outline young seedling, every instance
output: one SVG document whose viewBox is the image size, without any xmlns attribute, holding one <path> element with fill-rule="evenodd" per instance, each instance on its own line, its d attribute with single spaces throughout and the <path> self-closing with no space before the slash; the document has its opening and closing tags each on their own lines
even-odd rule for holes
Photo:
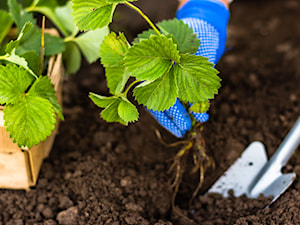
<svg viewBox="0 0 300 225">
<path fill-rule="evenodd" d="M 110 96 L 102 96 L 94 93 L 90 93 L 91 100 L 102 109 L 101 117 L 108 122 L 118 122 L 125 125 L 138 120 L 139 114 L 136 107 L 128 98 L 129 93 L 133 93 L 135 100 L 149 109 L 156 111 L 163 111 L 168 109 L 179 99 L 187 108 L 189 112 L 193 111 L 198 113 L 205 112 L 209 105 L 209 100 L 214 98 L 220 87 L 220 79 L 217 75 L 218 71 L 214 67 L 205 57 L 194 55 L 200 46 L 200 41 L 189 27 L 179 20 L 175 19 L 161 22 L 155 25 L 143 12 L 129 1 L 123 0 L 89 0 L 85 1 L 73 0 L 73 17 L 80 30 L 86 30 L 100 28 L 112 22 L 114 12 L 118 4 L 124 4 L 139 13 L 152 28 L 139 34 L 132 44 L 128 43 L 124 33 L 110 33 L 105 37 L 100 49 L 100 56 L 101 62 L 104 67 Z M 171 170 L 175 170 L 175 176 L 173 184 L 174 192 L 173 203 L 185 169 L 184 165 L 189 154 L 193 156 L 196 169 L 200 169 L 200 186 L 203 179 L 204 170 L 212 164 L 211 158 L 206 155 L 203 140 L 198 126 L 195 121 L 193 128 L 186 136 L 186 140 L 178 142 L 184 144 L 183 148 L 175 157 Z"/>
<path fill-rule="evenodd" d="M 48 63 L 50 57 L 62 53 L 68 74 L 77 72 L 81 64 L 81 52 L 88 62 L 96 61 L 99 57 L 98 55 L 100 44 L 108 31 L 107 27 L 79 34 L 79 32 L 72 20 L 72 1 L 66 1 L 31 0 L 27 1 L 8 0 L 0 2 L 0 105 L 5 106 L 4 113 L 4 124 L 9 132 L 12 139 L 21 147 L 31 148 L 47 138 L 54 129 L 57 122 L 56 116 L 63 120 L 62 109 L 57 100 L 54 88 L 46 74 Z M 36 16 L 36 12 L 45 15 L 55 26 L 64 37 L 63 38 L 46 33 L 37 25 Z M 58 4 L 62 2 L 65 4 Z"/>
</svg>

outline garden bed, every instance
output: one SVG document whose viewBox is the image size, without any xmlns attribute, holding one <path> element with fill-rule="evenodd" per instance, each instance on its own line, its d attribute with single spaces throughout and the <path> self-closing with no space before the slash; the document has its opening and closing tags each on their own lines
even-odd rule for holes
<svg viewBox="0 0 300 225">
<path fill-rule="evenodd" d="M 64 96 L 63 100 L 65 119 L 62 123 L 52 151 L 49 158 L 44 162 L 37 185 L 30 191 L 0 190 L 0 224 L 12 225 L 25 224 L 80 224 L 84 225 L 107 224 L 115 225 L 128 224 L 178 224 L 300 224 L 300 160 L 299 147 L 283 171 L 297 173 L 297 178 L 291 187 L 268 209 L 264 210 L 268 200 L 262 197 L 254 200 L 230 197 L 225 199 L 217 195 L 204 196 L 205 191 L 226 169 L 253 140 L 261 140 L 266 145 L 269 155 L 272 155 L 298 117 L 300 110 L 300 31 L 299 27 L 300 3 L 296 0 L 277 1 L 265 0 L 237 0 L 232 4 L 228 38 L 228 50 L 216 67 L 221 71 L 222 85 L 220 93 L 212 103 L 210 110 L 211 119 L 204 126 L 204 136 L 208 150 L 215 157 L 216 169 L 209 171 L 200 193 L 189 208 L 188 202 L 198 182 L 197 176 L 187 174 L 176 201 L 178 207 L 190 220 L 179 216 L 171 210 L 171 193 L 168 187 L 168 169 L 178 148 L 168 148 L 162 145 L 154 133 L 154 129 L 159 129 L 165 141 L 169 143 L 177 140 L 161 128 L 147 112 L 143 111 L 140 121 L 127 127 L 117 124 L 109 124 L 99 118 L 99 111 L 88 98 L 89 90 L 103 95 L 107 93 L 103 70 L 97 63 L 84 66 L 78 74 L 70 77 L 64 83 Z M 173 18 L 177 0 L 143 0 L 138 3 L 155 22 L 165 19 Z M 130 33 L 132 38 L 147 25 L 126 7 L 120 7 L 114 21 L 122 27 L 126 26 L 125 32 Z M 136 26 L 141 28 L 133 30 Z"/>
</svg>

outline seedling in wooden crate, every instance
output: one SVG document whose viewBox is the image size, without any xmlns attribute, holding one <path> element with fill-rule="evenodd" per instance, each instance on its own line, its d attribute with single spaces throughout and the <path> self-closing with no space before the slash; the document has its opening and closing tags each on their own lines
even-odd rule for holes
<svg viewBox="0 0 300 225">
<path fill-rule="evenodd" d="M 61 58 L 65 59 L 66 70 L 68 74 L 76 72 L 79 68 L 81 63 L 81 52 L 90 63 L 98 59 L 99 46 L 108 31 L 107 27 L 94 31 L 79 34 L 78 30 L 72 21 L 71 1 L 67 1 L 61 6 L 55 1 L 34 0 L 25 2 L 14 0 L 7 0 L 0 4 L 0 83 L 0 131 L 1 136 L 0 145 L 1 160 L 0 179 L 0 187 L 13 188 L 28 188 L 35 184 L 42 160 L 48 155 L 53 143 L 58 119 L 63 120 L 61 101 L 62 78 L 64 74 Z M 41 14 L 50 19 L 57 29 L 45 32 L 45 18 L 42 22 L 42 28 L 37 25 L 37 18 L 42 18 Z M 59 37 L 59 31 L 64 37 Z"/>
</svg>

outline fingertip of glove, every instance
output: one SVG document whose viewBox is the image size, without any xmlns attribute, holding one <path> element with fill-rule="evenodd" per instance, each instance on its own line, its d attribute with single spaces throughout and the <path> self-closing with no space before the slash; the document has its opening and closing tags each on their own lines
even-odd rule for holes
<svg viewBox="0 0 300 225">
<path fill-rule="evenodd" d="M 176 125 L 185 135 L 186 131 L 190 130 L 190 129 L 192 125 L 192 120 L 191 122 L 190 116 L 183 105 L 181 103 L 178 99 L 175 104 L 169 109 L 165 111 L 169 118 L 173 119 L 172 120 Z"/>
<path fill-rule="evenodd" d="M 180 129 L 168 115 L 163 111 L 154 111 L 150 109 L 147 109 L 151 114 L 158 122 L 159 123 L 167 130 L 171 133 L 178 138 L 182 138 L 185 135 L 186 131 L 187 130 L 180 130 Z"/>
<path fill-rule="evenodd" d="M 200 123 L 204 123 L 204 122 L 208 121 L 209 117 L 209 114 L 207 113 L 192 113 L 196 121 Z"/>
</svg>

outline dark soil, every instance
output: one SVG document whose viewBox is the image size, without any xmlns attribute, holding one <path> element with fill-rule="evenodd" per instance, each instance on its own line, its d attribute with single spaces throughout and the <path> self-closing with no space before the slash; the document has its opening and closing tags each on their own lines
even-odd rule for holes
<svg viewBox="0 0 300 225">
<path fill-rule="evenodd" d="M 133 224 L 177 225 L 190 224 L 300 224 L 300 153 L 296 152 L 285 167 L 284 172 L 296 172 L 298 176 L 290 188 L 268 209 L 263 209 L 268 202 L 267 198 L 251 199 L 230 197 L 225 199 L 217 195 L 203 195 L 210 186 L 253 140 L 261 140 L 266 146 L 269 155 L 272 155 L 298 117 L 300 110 L 300 3 L 296 0 L 236 0 L 231 7 L 231 17 L 228 36 L 228 50 L 216 67 L 221 71 L 222 87 L 219 94 L 213 102 L 210 111 L 211 118 L 204 126 L 204 137 L 206 141 L 208 154 L 215 156 L 216 168 L 207 172 L 203 187 L 191 206 L 187 204 L 198 182 L 195 176 L 187 172 L 175 203 L 181 212 L 191 219 L 182 217 L 172 211 L 168 169 L 178 148 L 168 148 L 162 145 L 154 134 L 154 127 L 160 130 L 164 139 L 170 143 L 177 140 L 161 128 L 148 113 L 142 110 L 140 121 L 127 127 L 116 124 L 108 124 L 99 118 L 99 111 L 87 97 L 90 90 L 102 94 L 107 94 L 103 71 L 98 62 L 90 66 L 84 65 L 79 73 L 66 79 L 64 89 L 64 106 L 65 122 L 61 123 L 60 131 L 50 156 L 43 165 L 37 185 L 30 191 L 0 190 L 0 224 L 13 225 L 48 224 L 74 224 L 90 225 L 103 224 L 110 225 Z M 137 3 L 156 21 L 173 18 L 178 0 L 143 0 Z M 132 38 L 147 26 L 135 13 L 124 7 L 119 7 L 116 16 L 114 29 L 125 27 L 124 31 Z"/>
</svg>

